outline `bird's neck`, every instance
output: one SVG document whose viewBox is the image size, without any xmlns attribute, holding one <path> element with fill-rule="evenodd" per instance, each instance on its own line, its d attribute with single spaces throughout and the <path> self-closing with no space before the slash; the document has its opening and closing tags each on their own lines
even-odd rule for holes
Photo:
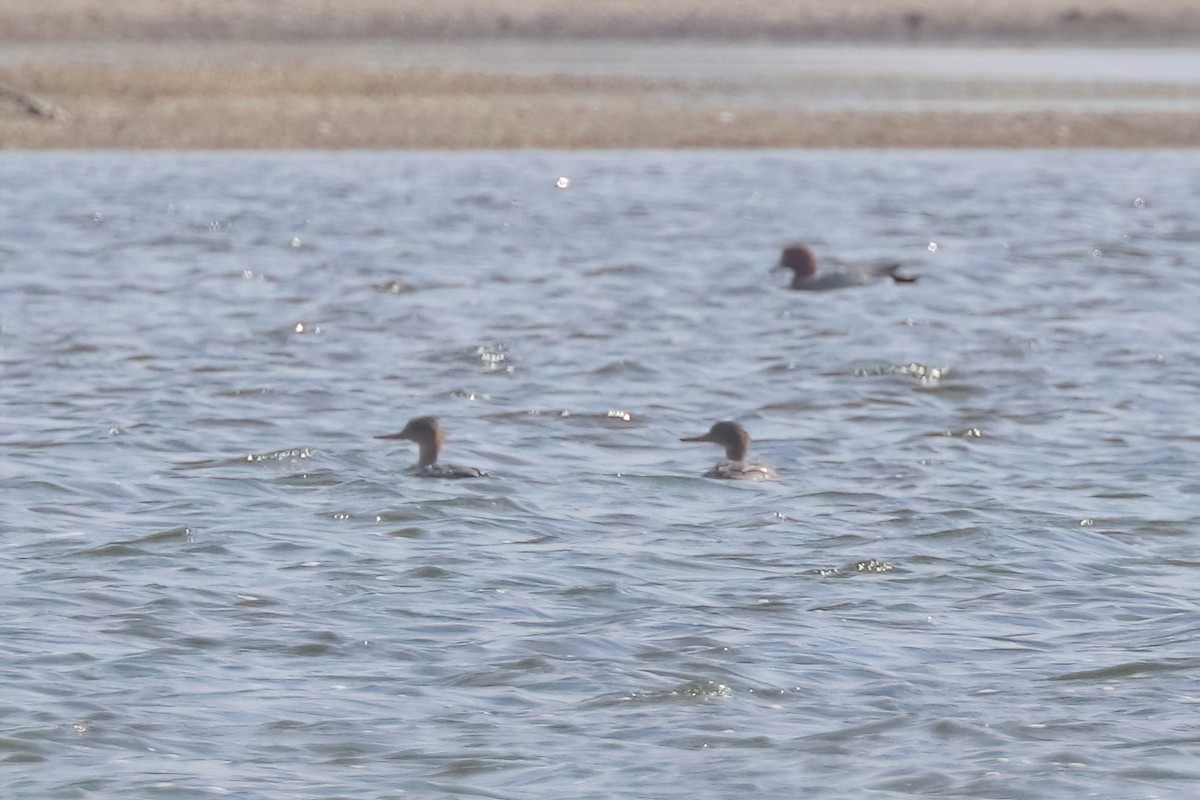
<svg viewBox="0 0 1200 800">
<path fill-rule="evenodd" d="M 418 467 L 428 467 L 436 462 L 439 454 L 439 449 L 438 444 L 434 441 L 422 441 L 418 443 L 419 449 L 419 458 L 417 464 Z"/>
</svg>

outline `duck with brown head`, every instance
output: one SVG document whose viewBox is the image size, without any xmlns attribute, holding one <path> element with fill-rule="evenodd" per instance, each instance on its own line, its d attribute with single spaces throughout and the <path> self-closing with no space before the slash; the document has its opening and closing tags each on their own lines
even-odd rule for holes
<svg viewBox="0 0 1200 800">
<path fill-rule="evenodd" d="M 899 274 L 901 264 L 897 262 L 879 262 L 836 265 L 818 272 L 816 259 L 811 249 L 803 243 L 793 243 L 784 247 L 776 268 L 792 270 L 793 275 L 790 288 L 795 290 L 820 291 L 866 285 L 889 276 L 895 283 L 914 283 L 918 278 Z"/>
<path fill-rule="evenodd" d="M 732 421 L 724 421 L 713 424 L 708 432 L 700 436 L 680 438 L 683 442 L 712 442 L 725 448 L 726 460 L 718 462 L 714 467 L 704 473 L 704 477 L 741 480 L 761 480 L 777 478 L 777 473 L 772 467 L 759 463 L 747 462 L 750 446 L 750 437 L 741 425 Z"/>
<path fill-rule="evenodd" d="M 422 477 L 453 478 L 473 478 L 487 476 L 486 472 L 474 467 L 438 463 L 439 454 L 445 439 L 445 433 L 437 418 L 433 416 L 425 416 L 409 420 L 404 429 L 398 433 L 376 436 L 375 439 L 406 440 L 414 442 L 418 445 L 418 461 L 412 468 L 414 473 Z"/>
</svg>

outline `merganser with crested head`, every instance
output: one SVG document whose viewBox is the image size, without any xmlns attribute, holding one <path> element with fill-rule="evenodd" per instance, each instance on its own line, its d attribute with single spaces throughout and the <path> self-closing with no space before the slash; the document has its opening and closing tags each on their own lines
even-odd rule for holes
<svg viewBox="0 0 1200 800">
<path fill-rule="evenodd" d="M 450 464 L 439 464 L 437 460 L 442 446 L 445 440 L 445 434 L 437 418 L 433 416 L 425 416 L 409 420 L 404 429 L 398 433 L 374 436 L 378 439 L 399 439 L 413 441 L 418 445 L 419 451 L 418 461 L 412 468 L 416 474 L 422 477 L 455 478 L 473 478 L 486 476 L 488 473 L 477 468 Z"/>
<path fill-rule="evenodd" d="M 750 437 L 741 425 L 732 421 L 722 421 L 714 424 L 706 434 L 693 437 L 684 437 L 679 441 L 694 442 L 710 442 L 723 446 L 726 452 L 726 460 L 719 462 L 712 468 L 704 473 L 704 477 L 743 480 L 763 480 L 777 477 L 777 472 L 771 467 L 763 464 L 746 462 L 750 446 Z"/>
<path fill-rule="evenodd" d="M 793 277 L 789 288 L 796 290 L 822 291 L 870 284 L 884 277 L 890 277 L 897 283 L 914 283 L 917 277 L 898 274 L 901 264 L 897 262 L 882 262 L 839 265 L 818 275 L 816 259 L 810 248 L 802 243 L 794 243 L 786 246 L 783 250 L 776 268 L 793 270 Z"/>
</svg>

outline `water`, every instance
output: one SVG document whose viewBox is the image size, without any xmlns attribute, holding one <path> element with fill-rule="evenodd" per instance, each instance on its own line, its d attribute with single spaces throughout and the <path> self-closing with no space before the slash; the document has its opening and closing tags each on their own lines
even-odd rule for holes
<svg viewBox="0 0 1200 800">
<path fill-rule="evenodd" d="M 460 154 L 8 154 L 0 157 L 0 400 L 0 567 L 6 598 L 0 609 L 0 794 L 16 798 L 781 797 L 1192 798 L 1200 787 L 1200 476 L 1199 162 L 1193 153 L 536 153 Z M 817 295 L 787 292 L 768 270 L 781 244 L 796 237 L 838 257 L 901 257 L 921 281 Z M 779 481 L 751 484 L 701 479 L 717 448 L 677 441 L 727 417 L 743 420 Z M 371 438 L 436 412 L 449 430 L 446 458 L 492 471 L 480 481 L 425 482 L 404 474 L 414 448 Z"/>
</svg>

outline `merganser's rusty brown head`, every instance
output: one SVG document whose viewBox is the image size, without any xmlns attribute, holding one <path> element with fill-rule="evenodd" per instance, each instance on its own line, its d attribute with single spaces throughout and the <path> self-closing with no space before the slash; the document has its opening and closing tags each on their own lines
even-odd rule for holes
<svg viewBox="0 0 1200 800">
<path fill-rule="evenodd" d="M 409 420 L 403 430 L 397 433 L 376 436 L 375 439 L 409 440 L 417 444 L 419 449 L 418 467 L 427 467 L 436 463 L 442 446 L 445 441 L 445 434 L 436 416 L 424 416 Z"/>
<path fill-rule="evenodd" d="M 792 243 L 783 248 L 778 265 L 779 268 L 792 270 L 797 278 L 809 278 L 816 274 L 817 265 L 815 256 L 809 247 L 802 243 Z"/>
<path fill-rule="evenodd" d="M 693 437 L 684 437 L 679 441 L 694 442 L 709 442 L 717 444 L 725 448 L 727 460 L 739 462 L 745 461 L 748 455 L 750 447 L 750 437 L 741 425 L 733 421 L 721 421 L 713 425 L 708 432 L 702 435 Z"/>
</svg>

